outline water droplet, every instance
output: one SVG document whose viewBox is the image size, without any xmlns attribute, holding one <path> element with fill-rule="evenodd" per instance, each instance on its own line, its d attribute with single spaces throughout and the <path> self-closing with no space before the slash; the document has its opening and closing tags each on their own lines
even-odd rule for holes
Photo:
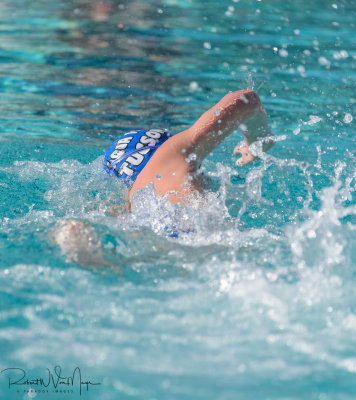
<svg viewBox="0 0 356 400">
<path fill-rule="evenodd" d="M 240 123 L 239 128 L 242 132 L 247 131 L 247 126 L 243 124 L 241 124 Z"/>
<path fill-rule="evenodd" d="M 298 67 L 297 65 L 297 69 L 299 73 L 300 73 L 302 77 L 305 77 L 306 76 L 305 71 L 305 67 L 301 65 L 299 65 Z"/>
<path fill-rule="evenodd" d="M 306 124 L 310 126 L 312 126 L 321 121 L 322 119 L 320 117 L 312 115 L 309 116 L 310 120 L 305 123 Z"/>
<path fill-rule="evenodd" d="M 353 118 L 353 117 L 350 113 L 346 113 L 343 119 L 343 122 L 348 124 L 352 122 Z"/>
<path fill-rule="evenodd" d="M 343 59 L 349 58 L 347 57 L 349 56 L 347 51 L 346 50 L 342 50 L 339 52 L 334 52 L 333 54 L 333 58 L 338 60 Z"/>
<path fill-rule="evenodd" d="M 195 161 L 197 159 L 197 155 L 195 153 L 192 153 L 184 160 L 188 163 L 192 161 Z"/>
<path fill-rule="evenodd" d="M 199 89 L 199 86 L 197 82 L 193 81 L 191 82 L 190 82 L 189 86 L 189 90 L 191 91 L 195 91 Z"/>
<path fill-rule="evenodd" d="M 159 173 L 158 174 L 157 172 L 156 177 L 159 181 L 162 177 L 163 176 Z"/>
<path fill-rule="evenodd" d="M 307 232 L 307 236 L 309 239 L 316 238 L 316 232 L 314 230 L 310 230 Z"/>
<path fill-rule="evenodd" d="M 217 109 L 215 109 L 214 112 L 215 115 L 218 116 L 220 115 L 220 111 Z"/>
<path fill-rule="evenodd" d="M 241 95 L 240 98 L 245 104 L 248 104 L 249 102 L 247 98 L 243 95 Z"/>
<path fill-rule="evenodd" d="M 287 57 L 288 55 L 288 51 L 285 49 L 280 49 L 279 51 L 279 55 L 282 57 Z"/>
<path fill-rule="evenodd" d="M 204 42 L 203 46 L 205 47 L 203 48 L 210 50 L 211 48 L 211 44 L 208 42 Z"/>
<path fill-rule="evenodd" d="M 331 62 L 324 57 L 322 56 L 318 58 L 318 61 L 321 66 L 326 66 L 324 67 L 329 68 L 331 63 L 329 63 Z"/>
</svg>

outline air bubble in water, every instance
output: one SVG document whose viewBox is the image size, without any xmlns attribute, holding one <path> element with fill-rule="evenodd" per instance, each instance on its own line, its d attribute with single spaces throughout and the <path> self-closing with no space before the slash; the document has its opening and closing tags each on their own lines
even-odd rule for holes
<svg viewBox="0 0 356 400">
<path fill-rule="evenodd" d="M 217 109 L 215 109 L 214 112 L 215 115 L 218 116 L 220 115 L 220 111 Z"/>
<path fill-rule="evenodd" d="M 288 51 L 285 49 L 280 49 L 279 51 L 279 55 L 282 57 L 287 57 L 288 55 Z"/>
<path fill-rule="evenodd" d="M 211 48 L 211 44 L 208 42 L 204 42 L 203 47 L 206 49 L 210 50 Z"/>
</svg>

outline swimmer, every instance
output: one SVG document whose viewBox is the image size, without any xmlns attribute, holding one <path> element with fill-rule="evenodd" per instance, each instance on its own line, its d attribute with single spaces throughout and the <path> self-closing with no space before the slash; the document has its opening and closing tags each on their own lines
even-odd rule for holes
<svg viewBox="0 0 356 400">
<path fill-rule="evenodd" d="M 244 138 L 243 144 L 237 145 L 233 151 L 233 155 L 240 155 L 235 164 L 240 167 L 252 162 L 257 158 L 249 150 L 249 145 L 260 140 L 262 151 L 268 150 L 273 144 L 266 112 L 257 94 L 251 88 L 230 93 L 225 96 L 215 105 L 207 111 L 189 128 L 173 136 L 169 134 L 167 130 L 155 129 L 148 129 L 130 132 L 114 141 L 105 154 L 104 161 L 104 168 L 108 174 L 113 174 L 127 184 L 130 188 L 128 199 L 129 211 L 132 211 L 134 194 L 152 182 L 156 192 L 160 196 L 166 196 L 172 204 L 179 203 L 186 206 L 190 197 L 202 192 L 197 175 L 197 171 L 204 158 L 210 153 L 229 135 L 238 128 L 242 131 Z M 82 236 L 84 231 L 93 249 L 93 264 L 108 264 L 103 259 L 100 239 L 93 235 L 89 228 L 79 221 L 69 220 L 56 229 L 54 237 L 55 241 L 69 258 L 87 266 L 91 264 L 87 253 L 90 246 L 84 245 Z"/>
<path fill-rule="evenodd" d="M 230 93 L 225 96 L 214 106 L 207 111 L 189 128 L 171 137 L 166 130 L 153 129 L 131 132 L 119 138 L 110 146 L 105 155 L 104 168 L 110 174 L 114 174 L 130 186 L 129 199 L 129 210 L 132 210 L 132 201 L 136 192 L 152 182 L 158 195 L 167 197 L 173 204 L 179 202 L 185 204 L 192 194 L 201 192 L 196 173 L 203 159 L 229 135 L 236 129 L 240 127 L 245 139 L 244 143 L 235 147 L 233 154 L 240 154 L 240 158 L 236 161 L 236 165 L 241 166 L 251 163 L 257 158 L 249 151 L 249 146 L 254 142 L 267 137 L 271 135 L 265 110 L 257 94 L 251 88 Z M 272 146 L 273 140 L 263 140 L 261 149 L 265 151 Z"/>
<path fill-rule="evenodd" d="M 114 174 L 125 182 L 130 187 L 129 198 L 129 210 L 132 210 L 132 201 L 136 192 L 153 182 L 157 194 L 168 198 L 172 204 L 179 202 L 185 204 L 191 195 L 201 192 L 196 173 L 203 159 L 229 135 L 239 127 L 242 131 L 245 140 L 243 144 L 235 147 L 233 153 L 241 156 L 236 162 L 236 166 L 242 166 L 250 163 L 257 158 L 249 151 L 249 147 L 252 143 L 262 139 L 262 150 L 266 151 L 273 145 L 273 141 L 267 139 L 271 134 L 265 110 L 257 94 L 251 88 L 230 93 L 225 96 L 214 106 L 207 111 L 189 128 L 171 137 L 166 130 L 155 129 L 143 130 L 131 132 L 117 139 L 110 147 L 105 154 L 104 167 L 109 174 Z"/>
</svg>

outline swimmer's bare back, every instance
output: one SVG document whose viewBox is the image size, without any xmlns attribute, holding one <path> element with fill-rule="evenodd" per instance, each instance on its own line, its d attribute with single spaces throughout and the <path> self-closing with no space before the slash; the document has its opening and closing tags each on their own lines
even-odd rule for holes
<svg viewBox="0 0 356 400">
<path fill-rule="evenodd" d="M 242 166 L 252 162 L 255 158 L 248 150 L 248 146 L 255 141 L 270 135 L 270 130 L 265 110 L 257 94 L 251 88 L 230 93 L 225 96 L 215 105 L 203 114 L 190 128 L 175 135 L 161 145 L 138 176 L 129 193 L 130 210 L 134 194 L 140 189 L 145 187 L 152 181 L 159 196 L 166 195 L 172 203 L 183 202 L 194 192 L 200 189 L 194 185 L 195 172 L 204 158 L 239 126 L 244 136 L 246 145 L 235 147 L 234 154 L 242 154 L 235 164 Z M 266 142 L 263 147 L 264 151 L 271 147 L 272 142 Z"/>
</svg>

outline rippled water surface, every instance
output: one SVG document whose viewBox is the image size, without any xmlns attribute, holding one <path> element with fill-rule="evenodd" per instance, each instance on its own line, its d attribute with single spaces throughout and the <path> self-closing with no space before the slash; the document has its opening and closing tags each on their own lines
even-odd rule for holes
<svg viewBox="0 0 356 400">
<path fill-rule="evenodd" d="M 268 0 L 169 0 L 165 1 L 107 0 L 0 0 L 0 307 L 0 369 L 15 367 L 26 370 L 29 378 L 47 377 L 46 369 L 60 365 L 64 377 L 80 366 L 83 379 L 102 384 L 83 389 L 82 399 L 196 399 L 213 400 L 286 399 L 348 400 L 356 397 L 355 153 L 355 82 L 356 46 L 354 41 L 356 5 L 353 0 L 314 1 Z M 205 205 L 186 209 L 157 198 L 149 186 L 137 196 L 135 212 L 115 217 L 110 210 L 125 206 L 125 189 L 102 173 L 102 153 L 118 135 L 132 129 L 156 127 L 178 132 L 189 126 L 207 109 L 229 91 L 253 86 L 262 99 L 278 142 L 255 164 L 237 170 L 231 150 L 243 137 L 236 131 L 202 163 L 208 185 Z M 9 370 L 0 375 L 0 399 L 46 399 L 80 398 L 78 384 L 70 388 L 74 393 L 36 393 L 23 390 L 44 388 L 34 384 L 8 387 Z M 80 234 L 71 242 L 60 231 L 70 218 L 80 225 Z M 182 233 L 176 238 L 169 235 L 170 228 Z"/>
</svg>

